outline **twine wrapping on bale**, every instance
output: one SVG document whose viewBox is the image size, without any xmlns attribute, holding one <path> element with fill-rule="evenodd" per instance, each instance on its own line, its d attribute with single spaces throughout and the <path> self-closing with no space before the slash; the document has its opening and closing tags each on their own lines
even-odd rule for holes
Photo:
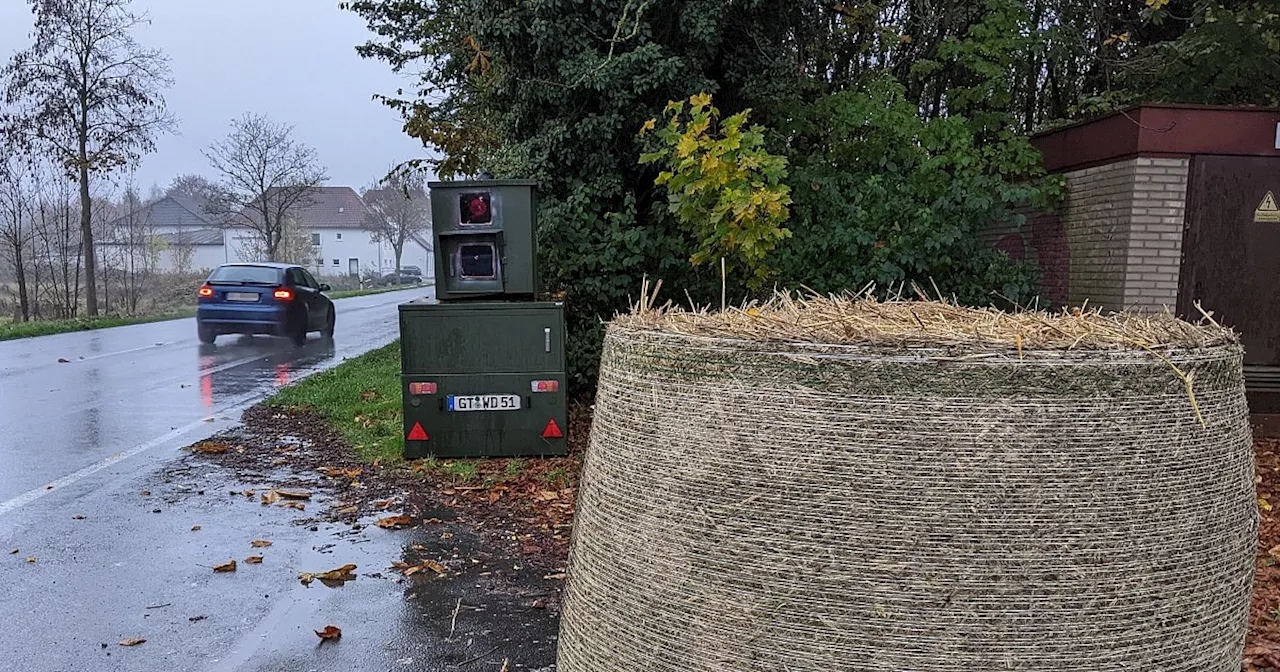
<svg viewBox="0 0 1280 672">
<path fill-rule="evenodd" d="M 1243 386 L 1241 348 L 1231 330 L 1158 316 L 1024 313 L 972 310 L 939 303 L 781 297 L 767 304 L 715 314 L 647 308 L 615 320 L 607 331 L 594 422 L 579 495 L 559 649 L 559 672 L 664 671 L 977 671 L 998 670 L 1220 672 L 1239 669 L 1247 622 L 1257 525 L 1250 430 Z"/>
</svg>

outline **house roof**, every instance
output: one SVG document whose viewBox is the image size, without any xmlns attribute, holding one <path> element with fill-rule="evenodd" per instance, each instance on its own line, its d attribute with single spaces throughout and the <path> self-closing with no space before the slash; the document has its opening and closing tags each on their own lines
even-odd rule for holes
<svg viewBox="0 0 1280 672">
<path fill-rule="evenodd" d="M 366 209 L 357 192 L 352 187 L 338 186 L 323 186 L 314 188 L 302 201 L 300 206 L 294 213 L 304 230 L 339 228 L 358 229 L 363 227 Z M 252 208 L 247 208 L 241 212 L 240 218 L 256 221 L 257 217 Z"/>
<path fill-rule="evenodd" d="M 184 229 L 176 231 L 148 231 L 145 237 L 149 240 L 158 239 L 166 242 L 170 245 L 219 246 L 224 245 L 223 230 L 218 228 L 200 228 L 198 229 Z M 112 246 L 131 244 L 126 240 L 111 232 L 99 239 L 99 244 Z"/>
<path fill-rule="evenodd" d="M 157 236 L 172 245 L 224 245 L 223 230 L 214 228 L 186 230 L 173 232 L 161 233 Z"/>
<path fill-rule="evenodd" d="M 166 196 L 141 208 L 132 215 L 152 228 L 206 228 L 218 226 L 219 218 L 204 211 L 198 203 L 189 198 L 172 196 Z M 130 215 L 126 215 L 112 221 L 109 225 L 114 226 L 125 221 Z"/>
</svg>

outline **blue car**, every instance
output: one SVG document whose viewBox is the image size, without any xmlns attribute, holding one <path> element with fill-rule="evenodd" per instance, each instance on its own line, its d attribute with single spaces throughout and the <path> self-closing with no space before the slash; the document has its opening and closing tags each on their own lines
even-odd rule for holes
<svg viewBox="0 0 1280 672">
<path fill-rule="evenodd" d="M 335 325 L 335 310 L 333 302 L 323 294 L 331 288 L 319 282 L 303 267 L 291 264 L 271 263 L 237 263 L 223 265 L 214 270 L 198 291 L 197 319 L 198 335 L 202 343 L 211 344 L 222 334 L 262 334 L 287 337 L 299 346 L 306 342 L 308 332 L 319 331 L 325 339 L 333 337 Z"/>
</svg>

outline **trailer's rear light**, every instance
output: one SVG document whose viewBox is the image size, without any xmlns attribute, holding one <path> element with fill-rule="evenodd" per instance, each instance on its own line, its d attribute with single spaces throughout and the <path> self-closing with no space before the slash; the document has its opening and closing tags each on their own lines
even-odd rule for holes
<svg viewBox="0 0 1280 672">
<path fill-rule="evenodd" d="M 559 389 L 559 380 L 536 380 L 531 382 L 531 392 L 557 392 Z"/>
<path fill-rule="evenodd" d="M 214 290 L 209 285 L 203 285 L 198 290 L 198 296 L 207 298 L 214 296 Z"/>
<path fill-rule="evenodd" d="M 411 382 L 408 387 L 409 387 L 409 395 L 432 395 L 437 393 L 437 383 L 433 382 Z"/>
<path fill-rule="evenodd" d="M 275 290 L 273 294 L 274 298 L 281 300 L 292 300 L 294 297 L 294 293 L 289 289 L 279 289 Z"/>
</svg>

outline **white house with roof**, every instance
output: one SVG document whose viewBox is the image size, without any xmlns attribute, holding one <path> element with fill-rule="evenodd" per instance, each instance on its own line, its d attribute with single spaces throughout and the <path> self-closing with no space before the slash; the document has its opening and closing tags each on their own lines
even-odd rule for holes
<svg viewBox="0 0 1280 672">
<path fill-rule="evenodd" d="M 224 232 L 217 217 L 209 214 L 197 203 L 187 198 L 168 196 L 148 204 L 131 214 L 116 219 L 108 224 L 107 232 L 99 241 L 97 246 L 106 264 L 110 266 L 113 261 L 138 252 L 135 248 L 144 246 L 155 261 L 155 272 L 204 272 L 229 261 L 224 240 Z"/>
<path fill-rule="evenodd" d="M 263 261 L 259 257 L 258 234 L 250 228 L 226 224 L 229 218 L 213 216 L 191 199 L 169 196 L 149 204 L 129 216 L 119 218 L 108 225 L 109 233 L 99 243 L 104 259 L 123 257 L 143 245 L 156 261 L 155 270 L 161 272 L 198 272 L 208 270 L 224 263 Z M 394 251 L 389 243 L 375 240 L 375 236 L 363 227 L 366 206 L 352 187 L 326 187 L 316 188 L 294 215 L 311 243 L 310 268 L 314 274 L 323 276 L 385 274 L 395 270 Z M 428 232 L 407 241 L 401 257 L 401 266 L 416 266 L 427 277 L 435 277 Z"/>
<path fill-rule="evenodd" d="M 310 237 L 313 257 L 310 267 L 314 274 L 328 276 L 345 275 L 384 274 L 394 271 L 395 263 L 394 251 L 389 243 L 376 240 L 374 234 L 364 228 L 365 206 L 355 189 L 343 186 L 325 186 L 316 188 L 294 215 L 305 233 Z M 259 261 L 254 256 L 257 249 L 257 233 L 245 227 L 226 227 L 226 243 L 232 261 Z M 406 244 L 401 260 L 401 266 L 417 266 L 425 277 L 434 277 L 429 235 L 417 236 Z"/>
</svg>

